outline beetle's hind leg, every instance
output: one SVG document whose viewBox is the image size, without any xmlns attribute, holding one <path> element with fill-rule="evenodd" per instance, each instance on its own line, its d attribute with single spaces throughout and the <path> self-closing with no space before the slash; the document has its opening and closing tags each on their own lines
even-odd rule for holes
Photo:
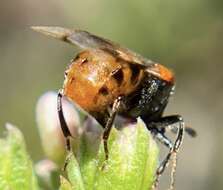
<svg viewBox="0 0 223 190">
<path fill-rule="evenodd" d="M 70 139 L 70 137 L 72 137 L 71 133 L 65 120 L 63 112 L 62 104 L 62 100 L 63 94 L 61 90 L 59 90 L 57 98 L 57 108 L 60 124 L 62 131 L 66 141 L 66 149 L 68 153 L 68 157 L 69 156 L 72 151 Z M 69 160 L 69 158 L 68 158 L 65 160 L 64 169 L 65 170 Z"/>
<path fill-rule="evenodd" d="M 174 189 L 175 180 L 175 176 L 177 160 L 177 154 L 182 143 L 184 134 L 184 130 L 185 126 L 184 127 L 184 122 L 181 116 L 177 115 L 172 117 L 170 116 L 162 118 L 157 122 L 152 122 L 150 126 L 150 123 L 148 127 L 150 129 L 152 133 L 158 140 L 169 148 L 169 152 L 165 158 L 161 163 L 156 172 L 156 179 L 153 186 L 153 189 L 156 189 L 158 185 L 159 179 L 160 177 L 167 167 L 171 159 L 172 156 L 173 158 L 173 166 L 171 172 L 171 179 L 170 190 Z M 177 126 L 178 130 L 176 141 L 175 139 L 174 145 L 164 134 L 167 128 L 171 130 L 172 128 L 176 128 Z"/>
<path fill-rule="evenodd" d="M 157 124 L 157 128 L 162 129 L 166 131 L 168 131 L 168 130 L 175 134 L 177 134 L 178 130 L 178 128 L 179 127 L 175 126 L 179 124 L 179 118 L 181 118 L 181 116 L 179 115 L 169 115 L 171 116 L 166 116 L 160 119 L 160 120 Z M 197 136 L 197 132 L 192 128 L 187 126 L 185 126 L 185 132 L 191 137 L 195 137 Z"/>
</svg>

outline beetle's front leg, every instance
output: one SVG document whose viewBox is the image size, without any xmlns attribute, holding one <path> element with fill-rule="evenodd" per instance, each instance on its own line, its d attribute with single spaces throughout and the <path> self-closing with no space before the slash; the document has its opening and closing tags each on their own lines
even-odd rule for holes
<svg viewBox="0 0 223 190">
<path fill-rule="evenodd" d="M 120 107 L 121 101 L 122 101 L 122 97 L 121 96 L 117 98 L 114 102 L 112 108 L 111 113 L 106 123 L 103 133 L 103 138 L 102 136 L 103 140 L 104 148 L 105 156 L 105 160 L 108 160 L 109 154 L 108 147 L 108 143 L 107 143 L 109 136 L 110 132 L 112 128 L 115 117 Z"/>
<path fill-rule="evenodd" d="M 66 149 L 68 153 L 68 158 L 67 156 L 65 161 L 63 170 L 65 171 L 65 170 L 70 158 L 69 158 L 72 152 L 72 149 L 70 139 L 72 136 L 67 124 L 65 120 L 62 106 L 62 99 L 63 95 L 62 90 L 59 90 L 57 100 L 57 107 L 58 115 L 60 123 L 61 128 L 66 141 Z"/>
</svg>

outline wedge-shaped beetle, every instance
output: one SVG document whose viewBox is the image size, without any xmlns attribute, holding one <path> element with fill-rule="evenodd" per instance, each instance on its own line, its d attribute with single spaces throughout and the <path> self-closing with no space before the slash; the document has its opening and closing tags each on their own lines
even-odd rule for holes
<svg viewBox="0 0 223 190">
<path fill-rule="evenodd" d="M 130 120 L 134 120 L 138 117 L 142 118 L 146 124 L 148 129 L 156 139 L 169 148 L 169 152 L 158 168 L 156 173 L 157 177 L 153 187 L 157 187 L 159 178 L 167 166 L 172 156 L 176 157 L 178 151 L 182 142 L 184 134 L 184 129 L 190 136 L 195 136 L 196 132 L 189 127 L 185 127 L 183 119 L 180 115 L 175 115 L 163 117 L 163 113 L 169 98 L 174 90 L 175 81 L 173 73 L 167 68 L 162 65 L 147 59 L 126 48 L 122 47 L 118 44 L 81 30 L 72 30 L 59 27 L 31 27 L 35 30 L 58 39 L 77 46 L 83 50 L 73 59 L 69 67 L 65 72 L 65 79 L 62 90 L 58 92 L 58 112 L 62 130 L 66 139 L 67 145 L 67 150 L 71 150 L 69 139 L 71 135 L 63 115 L 62 105 L 61 100 L 62 96 L 66 96 L 95 118 L 100 124 L 104 128 L 103 137 L 105 155 L 105 159 L 109 159 L 109 154 L 107 142 L 116 114 L 121 116 Z M 164 135 L 167 129 L 177 134 L 174 144 Z M 172 179 L 171 188 L 174 186 L 174 179 Z M 175 172 L 175 168 L 172 170 Z"/>
</svg>

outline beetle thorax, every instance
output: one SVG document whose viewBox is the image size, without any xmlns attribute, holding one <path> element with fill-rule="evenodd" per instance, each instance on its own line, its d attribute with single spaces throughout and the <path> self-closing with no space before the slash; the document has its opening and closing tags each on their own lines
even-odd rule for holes
<svg viewBox="0 0 223 190">
<path fill-rule="evenodd" d="M 127 62 L 121 62 L 115 56 L 102 50 L 87 50 L 78 54 L 78 56 L 74 59 L 69 67 L 66 72 L 66 77 L 64 83 L 64 94 L 81 107 L 88 112 L 95 111 L 103 110 L 108 108 L 114 101 L 118 96 L 122 95 L 124 96 L 129 94 L 134 91 L 137 87 L 141 78 L 143 77 L 143 72 L 139 71 L 138 76 L 138 80 L 133 84 L 130 79 L 132 75 L 132 71 Z"/>
</svg>

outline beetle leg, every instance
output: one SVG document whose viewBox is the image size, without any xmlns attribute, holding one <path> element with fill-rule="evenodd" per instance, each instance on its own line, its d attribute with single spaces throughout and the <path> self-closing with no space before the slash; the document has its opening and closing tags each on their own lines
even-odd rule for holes
<svg viewBox="0 0 223 190">
<path fill-rule="evenodd" d="M 177 158 L 177 154 L 182 143 L 184 134 L 184 122 L 182 118 L 182 117 L 177 115 L 172 118 L 175 122 L 169 123 L 161 123 L 161 121 L 157 122 L 158 123 L 153 123 L 153 125 L 157 125 L 158 132 L 155 135 L 159 141 L 169 147 L 169 151 L 167 155 L 158 168 L 156 172 L 156 179 L 154 183 L 153 188 L 156 189 L 158 185 L 159 179 L 162 174 L 167 167 L 170 161 L 172 155 L 173 157 L 173 166 L 171 172 L 171 184 L 169 189 L 173 189 L 175 181 L 175 177 Z M 174 144 L 173 146 L 171 142 L 162 132 L 159 132 L 159 129 L 165 129 L 165 127 L 171 128 L 175 128 L 176 126 L 173 124 L 178 124 L 178 132 L 177 137 Z M 161 119 L 164 121 L 165 121 L 166 118 L 165 117 Z M 164 124 L 169 124 L 165 126 Z M 161 126 L 160 128 L 160 124 L 162 124 Z M 152 132 L 154 131 L 152 130 L 151 130 Z"/>
<path fill-rule="evenodd" d="M 155 122 L 157 128 L 163 130 L 161 129 L 168 130 L 169 130 L 174 133 L 177 134 L 178 130 L 177 126 L 175 125 L 179 123 L 179 118 L 182 116 L 178 115 L 172 115 L 170 116 L 166 116 L 162 118 L 157 122 Z M 197 132 L 192 128 L 187 126 L 185 126 L 185 132 L 192 137 L 196 137 L 197 136 Z"/>
<path fill-rule="evenodd" d="M 157 170 L 156 174 L 156 178 L 152 188 L 153 190 L 157 189 L 158 183 L 159 183 L 159 179 L 162 174 L 167 166 L 171 156 L 170 152 L 174 151 L 173 150 L 173 145 L 170 139 L 169 139 L 161 132 L 159 132 L 155 127 L 153 131 L 152 129 L 151 132 L 156 139 L 163 144 L 169 148 L 169 152 L 168 154 Z M 159 169 L 161 166 L 162 166 L 162 168 L 161 174 L 159 170 Z M 163 165 L 163 164 L 165 160 L 165 166 L 164 166 L 161 165 Z"/>
<path fill-rule="evenodd" d="M 167 139 L 169 138 L 165 136 L 162 132 L 154 131 L 152 130 L 151 132 L 156 139 L 161 143 L 165 145 L 167 148 L 171 149 L 173 146 L 173 144 L 170 139 Z"/>
<path fill-rule="evenodd" d="M 60 124 L 62 131 L 66 141 L 66 149 L 68 153 L 72 152 L 71 144 L 70 141 L 70 137 L 72 137 L 71 133 L 65 120 L 63 112 L 62 103 L 62 99 L 63 95 L 61 90 L 59 90 L 57 100 L 57 108 Z M 69 158 L 65 160 L 64 169 L 65 170 L 68 163 Z"/>
<path fill-rule="evenodd" d="M 114 120 L 118 110 L 120 106 L 121 100 L 122 102 L 122 98 L 121 96 L 119 97 L 115 100 L 113 104 L 111 113 L 106 123 L 103 133 L 103 138 L 104 148 L 105 156 L 105 160 L 108 160 L 109 154 L 107 141 L 108 141 L 109 136 Z"/>
</svg>

